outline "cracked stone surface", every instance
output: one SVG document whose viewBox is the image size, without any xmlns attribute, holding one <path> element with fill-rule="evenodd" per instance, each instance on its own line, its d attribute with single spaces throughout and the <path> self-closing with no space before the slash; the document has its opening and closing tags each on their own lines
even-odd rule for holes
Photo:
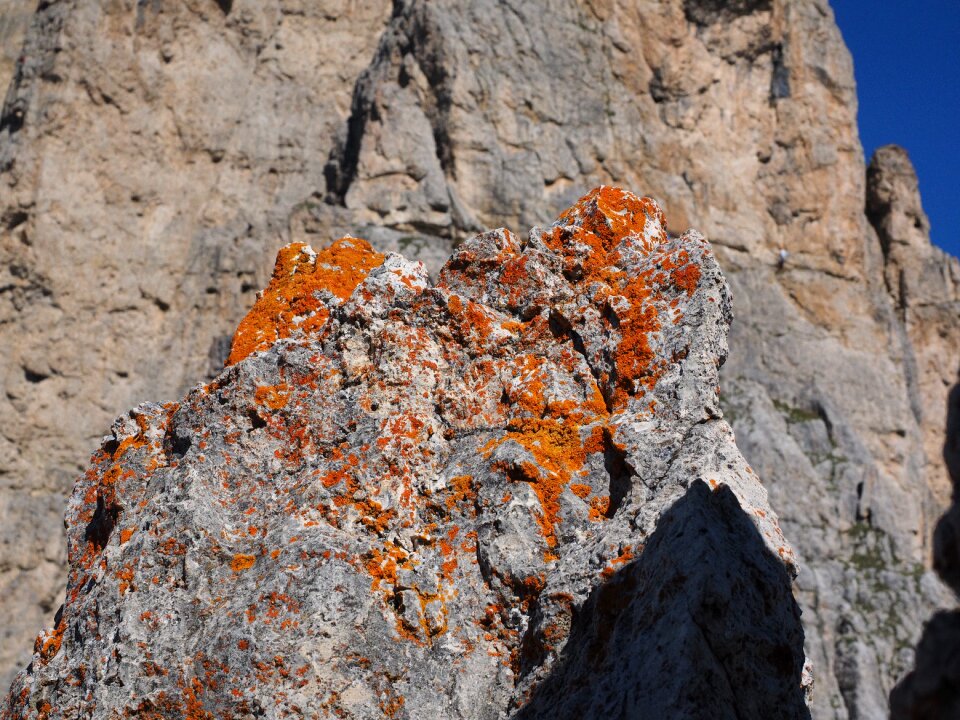
<svg viewBox="0 0 960 720">
<path fill-rule="evenodd" d="M 722 408 L 743 453 L 761 477 L 804 571 L 796 579 L 807 653 L 817 675 L 812 714 L 826 720 L 882 717 L 890 690 L 910 667 L 925 617 L 956 603 L 931 569 L 933 527 L 950 500 L 951 484 L 940 454 L 946 398 L 960 364 L 960 264 L 930 246 L 915 176 L 905 152 L 886 147 L 866 166 L 857 134 L 853 67 L 826 0 L 526 0 L 396 0 L 185 0 L 178 2 L 67 0 L 34 5 L 0 0 L 0 32 L 16 40 L 26 10 L 35 11 L 23 45 L 0 70 L 13 74 L 0 120 L 0 412 L 0 584 L 7 622 L 0 624 L 0 676 L 8 679 L 28 663 L 37 629 L 49 625 L 61 601 L 66 569 L 62 520 L 67 495 L 116 414 L 149 399 L 171 401 L 218 374 L 231 351 L 232 333 L 267 282 L 278 248 L 299 240 L 320 249 L 346 234 L 366 238 L 376 250 L 422 260 L 434 278 L 455 244 L 484 228 L 544 226 L 596 184 L 641 188 L 665 207 L 673 236 L 695 225 L 709 238 L 734 294 L 731 354 L 722 372 Z M 791 256 L 778 272 L 779 249 Z"/>
<path fill-rule="evenodd" d="M 16 66 L 21 57 L 23 42 L 29 21 L 35 9 L 30 3 L 19 0 L 0 0 L 0 94 L 5 94 L 6 90 L 10 85 L 15 72 Z"/>
<path fill-rule="evenodd" d="M 960 610 L 956 609 L 935 613 L 925 625 L 923 634 L 917 646 L 914 668 L 891 692 L 891 720 L 946 720 L 960 716 Z M 946 436 L 943 455 L 954 482 L 953 502 L 938 524 L 935 532 L 934 565 L 941 578 L 960 597 L 960 505 L 957 501 L 960 496 L 960 382 L 950 392 L 947 411 Z"/>
<path fill-rule="evenodd" d="M 117 420 L 70 499 L 68 597 L 54 627 L 38 636 L 31 665 L 16 677 L 3 718 L 239 718 L 243 717 L 576 718 L 606 713 L 668 717 L 752 718 L 809 718 L 802 625 L 790 584 L 797 568 L 758 478 L 740 454 L 720 411 L 718 385 L 731 318 L 730 293 L 706 240 L 694 230 L 670 239 L 657 203 L 611 187 L 599 187 L 551 224 L 522 239 L 502 228 L 463 242 L 432 283 L 423 265 L 349 237 L 319 251 L 298 242 L 281 250 L 272 280 L 237 331 L 228 369 L 175 404 L 143 404 Z"/>
</svg>

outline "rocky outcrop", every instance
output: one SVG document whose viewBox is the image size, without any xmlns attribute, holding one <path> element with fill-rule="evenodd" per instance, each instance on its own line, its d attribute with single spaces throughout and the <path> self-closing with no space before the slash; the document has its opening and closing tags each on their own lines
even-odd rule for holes
<svg viewBox="0 0 960 720">
<path fill-rule="evenodd" d="M 796 567 L 758 478 L 740 454 L 719 407 L 718 382 L 731 315 L 729 292 L 706 241 L 696 231 L 668 239 L 660 210 L 652 200 L 601 186 L 544 229 L 534 228 L 525 241 L 500 228 L 464 242 L 432 283 L 421 263 L 375 252 L 365 241 L 346 237 L 320 253 L 301 243 L 281 249 L 273 279 L 236 333 L 228 370 L 176 403 L 142 405 L 118 420 L 71 497 L 68 519 L 70 573 L 65 604 L 54 628 L 38 636 L 32 663 L 15 681 L 3 718 L 250 717 L 576 718 L 608 713 L 668 717 L 740 718 L 806 718 L 803 630 L 790 584 Z"/>
<path fill-rule="evenodd" d="M 927 624 L 916 650 L 915 668 L 891 693 L 891 720 L 946 720 L 957 717 L 960 711 L 960 610 L 936 613 Z M 958 500 L 960 489 L 960 383 L 953 388 L 949 397 L 947 419 L 947 438 L 943 453 L 954 483 L 953 503 L 938 524 L 935 535 L 934 564 L 941 578 L 960 596 L 960 505 Z"/>
<path fill-rule="evenodd" d="M 436 270 L 452 245 L 482 227 L 525 227 L 546 222 L 594 185 L 611 182 L 646 189 L 668 209 L 674 235 L 695 224 L 710 237 L 733 291 L 737 319 L 722 380 L 724 413 L 736 432 L 739 446 L 762 478 L 805 570 L 796 580 L 810 657 L 819 679 L 811 704 L 818 719 L 882 717 L 890 688 L 912 663 L 911 649 L 932 609 L 953 602 L 929 570 L 929 538 L 948 488 L 933 430 L 960 347 L 947 288 L 908 279 L 903 301 L 892 268 L 948 262 L 916 237 L 887 241 L 876 211 L 866 212 L 868 184 L 856 129 L 852 66 L 825 0 L 707 1 L 564 0 L 558 3 L 428 1 L 325 3 L 190 0 L 176 4 L 65 0 L 43 5 L 33 22 L 22 72 L 9 92 L 0 132 L 2 266 L 0 332 L 9 351 L 1 360 L 6 394 L 0 395 L 0 485 L 0 584 L 14 609 L 19 648 L 58 603 L 60 499 L 115 412 L 151 397 L 174 399 L 197 380 L 214 375 L 229 352 L 229 334 L 269 275 L 264 259 L 289 240 L 322 246 L 345 233 L 366 237 L 379 252 L 401 249 Z M 778 271 L 780 248 L 790 257 Z"/>
<path fill-rule="evenodd" d="M 960 593 L 960 508 L 957 504 L 957 488 L 960 481 L 960 385 L 947 392 L 959 367 L 956 329 L 960 312 L 960 262 L 930 245 L 929 223 L 921 205 L 916 174 L 904 149 L 889 145 L 876 151 L 868 169 L 867 213 L 878 234 L 885 257 L 885 281 L 902 323 L 900 329 L 914 412 L 923 430 L 927 457 L 926 473 L 939 499 L 949 497 L 951 475 L 953 503 L 938 523 L 934 534 L 933 563 L 939 575 L 955 593 Z M 960 643 L 960 611 L 937 612 L 926 625 L 917 647 L 914 669 L 891 693 L 891 720 L 944 720 L 960 716 L 960 672 L 956 659 Z M 947 440 L 941 451 L 944 427 Z"/>
</svg>

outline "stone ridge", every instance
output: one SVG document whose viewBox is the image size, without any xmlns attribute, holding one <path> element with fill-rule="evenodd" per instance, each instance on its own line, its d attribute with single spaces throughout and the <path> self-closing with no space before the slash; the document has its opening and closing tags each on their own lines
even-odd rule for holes
<svg viewBox="0 0 960 720">
<path fill-rule="evenodd" d="M 118 420 L 71 496 L 67 519 L 70 569 L 66 602 L 11 689 L 2 718 L 191 718 L 293 717 L 418 718 L 579 717 L 584 712 L 648 712 L 652 718 L 697 716 L 809 718 L 801 617 L 791 590 L 796 565 L 756 474 L 747 466 L 719 409 L 718 379 L 731 317 L 729 291 L 707 242 L 695 231 L 670 239 L 655 201 L 603 186 L 580 199 L 549 228 L 533 228 L 525 243 L 503 228 L 463 242 L 432 285 L 421 263 L 376 253 L 360 239 L 344 238 L 322 252 L 295 244 L 281 250 L 272 282 L 238 329 L 231 366 L 177 404 L 143 404 Z"/>
</svg>

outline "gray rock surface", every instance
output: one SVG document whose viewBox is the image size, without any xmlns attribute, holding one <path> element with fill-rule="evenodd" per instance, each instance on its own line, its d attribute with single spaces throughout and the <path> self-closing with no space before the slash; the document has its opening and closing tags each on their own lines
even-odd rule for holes
<svg viewBox="0 0 960 720">
<path fill-rule="evenodd" d="M 924 433 L 928 482 L 935 495 L 938 506 L 945 507 L 950 500 L 951 481 L 942 460 L 943 429 L 947 426 L 947 391 L 954 382 L 960 362 L 956 329 L 960 312 L 960 261 L 930 244 L 928 220 L 922 206 L 916 173 L 905 150 L 896 146 L 886 146 L 877 150 L 867 170 L 867 215 L 877 232 L 884 254 L 884 279 L 901 322 L 900 331 L 912 408 Z"/>
<path fill-rule="evenodd" d="M 30 20 L 36 8 L 36 3 L 25 0 L 0 0 L 0 96 L 6 92 L 15 73 L 17 63 L 20 58 L 25 33 Z"/>
<path fill-rule="evenodd" d="M 917 649 L 914 669 L 891 692 L 891 720 L 947 720 L 960 716 L 960 610 L 937 612 L 926 625 Z M 934 565 L 941 578 L 951 587 L 955 594 L 960 595 L 960 465 L 960 384 L 956 384 L 950 393 L 947 410 L 946 439 L 943 454 L 954 483 L 953 503 L 938 523 L 935 534 Z"/>
<path fill-rule="evenodd" d="M 0 126 L 0 247 L 3 254 L 0 332 L 10 352 L 3 356 L 0 442 L 0 585 L 14 613 L 1 659 L 27 661 L 28 639 L 55 607 L 63 558 L 59 530 L 62 498 L 113 415 L 148 398 L 171 399 L 220 367 L 231 331 L 268 277 L 267 259 L 287 240 L 325 244 L 343 233 L 367 237 L 379 248 L 421 257 L 434 272 L 453 244 L 482 227 L 524 227 L 548 221 L 594 184 L 618 183 L 650 192 L 668 209 L 674 235 L 695 224 L 710 237 L 733 290 L 736 318 L 723 380 L 725 413 L 746 456 L 762 478 L 805 569 L 797 580 L 808 648 L 818 679 L 812 707 L 817 718 L 882 717 L 890 689 L 908 668 L 924 617 L 953 601 L 929 570 L 931 530 L 950 493 L 938 447 L 947 390 L 960 360 L 956 306 L 957 263 L 931 248 L 923 227 L 910 229 L 921 205 L 903 160 L 881 153 L 868 183 L 856 130 L 852 65 L 825 0 L 511 2 L 399 1 L 395 3 L 191 0 L 177 4 L 64 0 L 43 6 L 27 40 L 23 73 L 11 89 Z M 781 247 L 790 259 L 776 268 Z"/>
<path fill-rule="evenodd" d="M 719 377 L 731 315 L 729 292 L 706 241 L 695 231 L 670 240 L 656 203 L 606 186 L 581 199 L 550 228 L 534 228 L 525 243 L 503 228 L 464 242 L 432 285 L 422 263 L 374 252 L 363 240 L 347 239 L 320 253 L 301 243 L 282 250 L 273 279 L 237 333 L 229 369 L 176 404 L 143 404 L 118 420 L 71 497 L 67 520 L 70 564 L 67 600 L 54 628 L 38 637 L 32 664 L 15 680 L 2 718 L 229 718 L 234 717 L 577 718 L 615 713 L 628 718 L 808 718 L 802 625 L 790 584 L 796 566 L 759 480 L 740 454 L 719 407 Z"/>
<path fill-rule="evenodd" d="M 107 427 L 122 409 L 153 398 L 173 399 L 222 368 L 232 332 L 266 279 L 289 214 L 324 182 L 323 171 L 335 131 L 348 117 L 353 81 L 367 63 L 390 10 L 387 2 L 156 2 L 66 0 L 42 5 L 27 36 L 22 73 L 9 91 L 0 126 L 0 331 L 6 351 L 0 357 L 0 418 L 0 588 L 7 622 L 0 623 L 0 672 L 7 681 L 28 656 L 36 628 L 47 623 L 61 601 L 65 562 L 62 524 L 64 500 Z"/>
</svg>

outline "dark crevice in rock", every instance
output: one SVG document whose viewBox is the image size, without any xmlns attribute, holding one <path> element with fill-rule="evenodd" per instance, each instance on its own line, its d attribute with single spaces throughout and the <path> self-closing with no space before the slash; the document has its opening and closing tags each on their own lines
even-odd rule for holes
<svg viewBox="0 0 960 720">
<path fill-rule="evenodd" d="M 164 453 L 169 458 L 183 458 L 193 445 L 192 433 L 189 427 L 179 426 L 175 417 L 171 422 L 171 427 L 166 434 L 164 438 Z"/>
<path fill-rule="evenodd" d="M 13 230 L 28 221 L 29 215 L 26 211 L 15 210 L 7 213 L 3 218 L 3 223 L 7 230 Z"/>
<path fill-rule="evenodd" d="M 632 487 L 635 473 L 627 461 L 625 452 L 614 443 L 609 430 L 604 428 L 604 465 L 609 477 L 609 496 L 610 502 L 605 514 L 607 518 L 612 518 L 623 504 Z"/>
<path fill-rule="evenodd" d="M 778 43 L 771 50 L 773 67 L 771 77 L 770 96 L 771 102 L 790 97 L 791 92 L 790 87 L 790 73 L 784 59 L 784 49 L 782 44 Z"/>
<path fill-rule="evenodd" d="M 700 26 L 704 26 L 720 22 L 729 22 L 739 17 L 763 11 L 769 11 L 772 7 L 772 0 L 684 0 L 683 6 L 686 19 Z"/>
<path fill-rule="evenodd" d="M 24 367 L 24 377 L 27 382 L 33 384 L 38 384 L 49 378 L 49 375 L 33 370 L 28 367 Z"/>
<path fill-rule="evenodd" d="M 267 422 L 259 413 L 256 409 L 252 408 L 247 412 L 247 416 L 250 422 L 250 431 L 262 429 L 267 426 Z"/>
<path fill-rule="evenodd" d="M 106 545 L 116 525 L 119 516 L 120 508 L 106 502 L 102 494 L 97 496 L 97 503 L 95 512 L 85 531 L 85 539 L 93 544 L 96 552 L 100 552 Z"/>
<path fill-rule="evenodd" d="M 23 128 L 25 121 L 25 109 L 18 104 L 12 104 L 0 117 L 0 133 L 7 132 L 11 135 L 18 133 Z"/>
<path fill-rule="evenodd" d="M 364 132 L 367 121 L 367 112 L 364 107 L 364 86 L 368 81 L 369 69 L 361 75 L 354 89 L 350 116 L 347 121 L 345 137 L 337 139 L 323 170 L 326 183 L 326 202 L 344 206 L 347 192 L 356 175 Z"/>
</svg>

